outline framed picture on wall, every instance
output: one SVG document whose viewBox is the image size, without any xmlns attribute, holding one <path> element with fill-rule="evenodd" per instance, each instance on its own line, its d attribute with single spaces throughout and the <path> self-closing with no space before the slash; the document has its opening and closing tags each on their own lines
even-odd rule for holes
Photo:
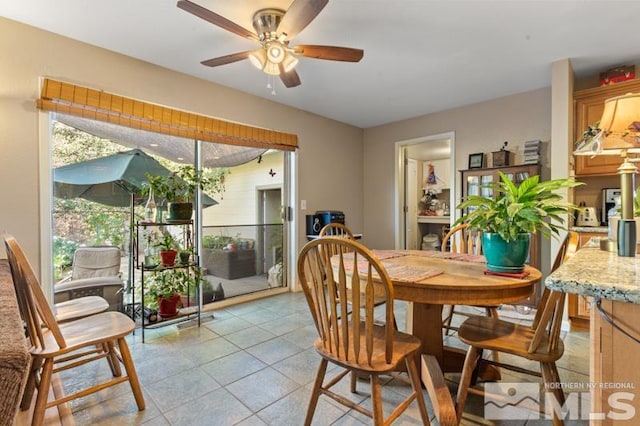
<svg viewBox="0 0 640 426">
<path fill-rule="evenodd" d="M 484 162 L 484 154 L 482 153 L 474 153 L 476 154 L 471 154 L 469 155 L 469 159 L 468 168 L 471 169 L 476 169 L 483 168 Z"/>
</svg>

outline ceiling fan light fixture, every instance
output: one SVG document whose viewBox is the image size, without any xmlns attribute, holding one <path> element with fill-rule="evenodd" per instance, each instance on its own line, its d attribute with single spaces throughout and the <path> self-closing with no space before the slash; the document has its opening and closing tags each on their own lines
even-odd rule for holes
<svg viewBox="0 0 640 426">
<path fill-rule="evenodd" d="M 264 50 L 263 49 L 259 49 L 250 53 L 248 57 L 251 63 L 257 68 L 261 70 L 263 70 L 266 64 L 267 60 L 266 54 Z"/>
<path fill-rule="evenodd" d="M 286 51 L 284 47 L 281 43 L 277 42 L 271 42 L 266 45 L 266 54 L 269 61 L 275 64 L 279 64 L 285 59 Z"/>
<path fill-rule="evenodd" d="M 282 65 L 284 72 L 288 72 L 294 69 L 296 65 L 297 65 L 299 61 L 297 57 L 292 54 L 288 52 L 287 51 L 284 59 L 282 63 Z"/>
<path fill-rule="evenodd" d="M 280 75 L 280 72 L 278 64 L 273 63 L 269 61 L 267 61 L 263 69 L 261 70 L 266 73 L 272 75 Z"/>
</svg>

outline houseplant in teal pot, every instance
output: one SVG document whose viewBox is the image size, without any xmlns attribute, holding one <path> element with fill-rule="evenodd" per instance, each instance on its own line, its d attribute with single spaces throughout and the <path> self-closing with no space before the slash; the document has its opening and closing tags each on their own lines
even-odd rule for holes
<svg viewBox="0 0 640 426">
<path fill-rule="evenodd" d="M 572 179 L 558 179 L 539 182 L 539 176 L 531 176 L 517 186 L 504 174 L 500 171 L 500 181 L 485 186 L 493 190 L 494 199 L 471 194 L 457 206 L 468 214 L 458 219 L 456 223 L 467 223 L 469 227 L 482 232 L 482 244 L 488 270 L 494 272 L 518 273 L 523 271 L 526 260 L 528 256 L 531 234 L 538 231 L 547 238 L 558 236 L 564 222 L 563 216 L 573 213 L 578 207 L 564 199 L 556 191 L 578 186 L 583 184 Z"/>
</svg>

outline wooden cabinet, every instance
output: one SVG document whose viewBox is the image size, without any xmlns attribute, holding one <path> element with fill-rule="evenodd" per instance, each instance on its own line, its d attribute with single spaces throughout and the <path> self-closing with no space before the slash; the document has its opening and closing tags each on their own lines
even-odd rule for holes
<svg viewBox="0 0 640 426">
<path fill-rule="evenodd" d="M 578 295 L 576 294 L 568 294 L 568 314 L 572 327 L 584 329 L 589 328 L 592 298 Z M 579 249 L 583 246 L 592 238 L 599 238 L 606 237 L 606 234 L 594 232 L 580 232 Z"/>
<path fill-rule="evenodd" d="M 540 175 L 540 166 L 536 164 L 529 164 L 525 165 L 521 165 L 492 168 L 461 170 L 462 194 L 463 198 L 469 195 L 479 195 L 492 198 L 493 194 L 490 188 L 485 188 L 484 186 L 500 180 L 499 172 L 502 172 L 517 184 L 523 181 L 530 176 Z M 528 264 L 536 268 L 540 269 L 540 235 L 536 234 L 531 240 Z M 538 287 L 538 291 L 528 299 L 525 304 L 537 305 L 538 300 L 541 295 L 541 291 Z M 464 217 L 464 211 L 460 214 Z"/>
<path fill-rule="evenodd" d="M 595 306 L 591 314 L 590 343 L 590 368 L 591 412 L 593 416 L 589 425 L 637 425 L 640 408 L 640 399 L 635 397 L 640 385 L 640 359 L 637 354 L 638 344 L 628 336 L 622 333 L 600 315 Z M 637 325 L 640 321 L 640 305 L 631 303 L 603 299 L 601 305 L 602 309 L 612 321 L 633 336 L 638 336 L 640 331 Z M 631 393 L 626 395 L 621 392 Z"/>
<path fill-rule="evenodd" d="M 599 87 L 574 92 L 574 141 L 580 139 L 582 135 L 589 125 L 593 125 L 599 121 L 602 115 L 606 99 L 632 92 L 636 92 L 640 91 L 640 79 Z M 574 156 L 575 164 L 575 176 L 597 176 L 616 175 L 618 167 L 622 161 L 620 157 L 613 155 L 605 155 L 596 157 L 582 156 Z"/>
</svg>

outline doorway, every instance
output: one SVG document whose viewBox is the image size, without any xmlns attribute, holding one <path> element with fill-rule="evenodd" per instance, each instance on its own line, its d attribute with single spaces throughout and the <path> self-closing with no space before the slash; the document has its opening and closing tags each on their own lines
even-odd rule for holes
<svg viewBox="0 0 640 426">
<path fill-rule="evenodd" d="M 282 191 L 280 187 L 277 188 L 262 188 L 258 189 L 259 209 L 258 216 L 259 218 L 258 223 L 262 225 L 262 231 L 260 239 L 260 255 L 261 261 L 257 266 L 258 270 L 258 274 L 266 273 L 275 265 L 282 262 L 283 235 L 280 231 L 282 222 L 281 216 L 282 212 Z"/>
<path fill-rule="evenodd" d="M 455 195 L 455 132 L 449 132 L 414 139 L 396 142 L 396 177 L 397 181 L 396 192 L 396 247 L 400 249 L 421 249 L 423 237 L 430 234 L 441 235 L 443 226 L 449 226 L 454 219 Z M 435 182 L 428 183 L 429 169 L 434 171 Z M 449 214 L 445 215 L 448 209 Z"/>
</svg>

